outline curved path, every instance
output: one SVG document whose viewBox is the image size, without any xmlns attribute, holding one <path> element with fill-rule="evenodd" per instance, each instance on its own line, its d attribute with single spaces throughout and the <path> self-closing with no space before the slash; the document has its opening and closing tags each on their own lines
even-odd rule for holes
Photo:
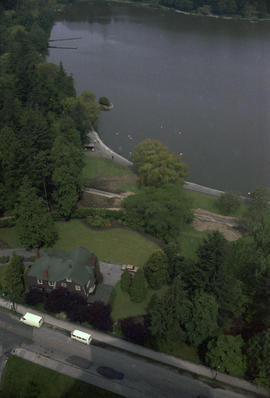
<svg viewBox="0 0 270 398">
<path fill-rule="evenodd" d="M 95 144 L 95 152 L 90 152 L 89 156 L 102 157 L 107 158 L 112 160 L 116 163 L 125 167 L 133 169 L 133 163 L 127 159 L 115 152 L 106 145 L 102 141 L 98 133 L 92 130 L 88 135 L 90 142 Z M 207 187 L 194 183 L 185 180 L 183 187 L 185 189 L 206 194 L 217 197 L 218 197 L 225 192 L 223 191 Z M 247 199 L 244 196 L 243 199 Z"/>
</svg>

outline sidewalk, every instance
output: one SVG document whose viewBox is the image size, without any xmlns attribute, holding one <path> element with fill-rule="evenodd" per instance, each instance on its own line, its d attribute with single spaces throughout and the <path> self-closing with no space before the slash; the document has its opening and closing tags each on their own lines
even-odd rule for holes
<svg viewBox="0 0 270 398">
<path fill-rule="evenodd" d="M 270 397 L 270 392 L 247 381 L 218 372 L 202 365 L 200 365 L 165 354 L 154 351 L 149 349 L 126 341 L 104 333 L 92 329 L 79 326 L 80 330 L 81 330 L 92 335 L 94 340 L 107 344 L 116 348 L 121 349 L 146 358 L 195 374 L 206 377 L 213 380 L 214 379 L 223 383 L 255 393 L 262 396 Z M 45 322 L 51 325 L 64 330 L 71 331 L 78 328 L 78 325 L 70 322 L 60 320 L 48 315 L 19 304 L 16 304 L 16 312 L 23 314 L 26 312 L 30 312 L 43 317 Z M 12 303 L 0 297 L 0 306 L 10 309 Z"/>
</svg>

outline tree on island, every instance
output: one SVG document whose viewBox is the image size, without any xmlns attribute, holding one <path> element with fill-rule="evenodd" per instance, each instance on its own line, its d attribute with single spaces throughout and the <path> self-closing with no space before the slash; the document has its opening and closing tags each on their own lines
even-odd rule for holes
<svg viewBox="0 0 270 398">
<path fill-rule="evenodd" d="M 23 180 L 21 188 L 19 192 L 19 202 L 16 208 L 17 217 L 16 226 L 20 241 L 25 248 L 39 248 L 43 246 L 52 246 L 55 242 L 57 238 L 57 232 L 52 217 L 48 212 L 46 203 L 43 198 L 39 197 L 35 188 L 31 184 L 30 180 L 26 177 Z"/>
<path fill-rule="evenodd" d="M 111 104 L 111 103 L 107 97 L 103 96 L 99 98 L 99 104 L 102 105 L 109 107 Z"/>
<path fill-rule="evenodd" d="M 181 161 L 179 156 L 170 152 L 168 147 L 167 147 L 157 140 L 147 139 L 139 144 L 134 150 L 132 154 L 132 160 L 139 175 L 139 182 L 141 186 L 151 186 L 157 188 L 169 184 L 183 184 L 185 178 L 187 174 L 187 165 Z"/>
</svg>

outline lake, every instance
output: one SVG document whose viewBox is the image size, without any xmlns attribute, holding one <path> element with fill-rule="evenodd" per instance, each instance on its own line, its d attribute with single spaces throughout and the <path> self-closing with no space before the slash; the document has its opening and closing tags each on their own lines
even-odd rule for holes
<svg viewBox="0 0 270 398">
<path fill-rule="evenodd" d="M 58 64 L 62 60 L 65 70 L 73 75 L 78 94 L 85 90 L 93 91 L 97 97 L 106 96 L 114 103 L 114 110 L 102 112 L 99 124 L 99 133 L 104 142 L 122 155 L 129 157 L 134 146 L 146 138 L 159 139 L 182 157 L 189 167 L 189 174 L 187 180 L 218 189 L 238 191 L 245 194 L 259 186 L 270 187 L 270 141 L 270 22 L 253 23 L 246 21 L 224 20 L 214 18 L 184 15 L 171 10 L 151 9 L 115 4 L 109 6 L 99 1 L 99 5 L 82 3 L 71 6 L 55 24 L 51 33 L 51 39 L 81 37 L 76 40 L 50 43 L 54 45 L 77 47 L 77 49 L 50 49 L 47 61 Z"/>
</svg>

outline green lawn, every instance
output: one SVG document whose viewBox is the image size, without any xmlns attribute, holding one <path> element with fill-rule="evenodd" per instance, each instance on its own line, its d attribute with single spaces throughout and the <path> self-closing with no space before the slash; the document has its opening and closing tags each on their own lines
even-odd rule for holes
<svg viewBox="0 0 270 398">
<path fill-rule="evenodd" d="M 182 230 L 178 239 L 179 244 L 181 253 L 183 256 L 187 258 L 196 260 L 196 251 L 203 238 L 207 235 L 209 231 L 205 231 L 201 232 L 196 230 L 190 225 L 185 225 L 182 229 Z"/>
<path fill-rule="evenodd" d="M 4 241 L 9 247 L 14 248 L 18 248 L 22 247 L 22 246 L 19 241 L 16 231 L 16 228 L 14 227 L 10 228 L 0 228 L 0 240 Z"/>
<path fill-rule="evenodd" d="M 118 185 L 117 189 L 120 191 L 128 192 L 132 192 L 136 193 L 136 194 L 140 192 L 140 188 L 139 188 L 138 184 L 135 184 L 130 183 L 126 184 L 122 184 Z"/>
<path fill-rule="evenodd" d="M 120 285 L 120 282 L 118 282 L 114 289 L 113 295 L 112 306 L 112 317 L 114 321 L 125 318 L 131 316 L 143 315 L 147 313 L 147 307 L 150 300 L 153 294 L 162 295 L 166 291 L 167 287 L 165 287 L 157 291 L 152 289 L 148 288 L 146 297 L 143 302 L 139 303 L 135 303 L 131 301 L 129 296 L 127 292 L 123 292 Z"/>
<path fill-rule="evenodd" d="M 31 397 L 44 398 L 58 398 L 64 396 L 67 398 L 83 398 L 87 397 L 104 398 L 116 398 L 121 396 L 94 386 L 61 374 L 46 368 L 17 357 L 11 356 L 8 361 L 4 371 L 1 383 L 2 391 L 1 396 L 6 397 L 16 397 L 27 398 Z"/>
<path fill-rule="evenodd" d="M 199 208 L 213 212 L 218 214 L 222 214 L 221 213 L 216 204 L 217 202 L 217 197 L 201 193 L 188 190 L 185 190 L 186 194 L 190 199 L 192 202 L 192 208 L 195 209 Z M 247 205 L 243 202 L 235 213 L 230 214 L 230 216 L 234 216 L 237 217 L 242 215 L 244 211 L 247 207 Z"/>
<path fill-rule="evenodd" d="M 155 243 L 145 238 L 138 233 L 122 228 L 114 228 L 103 231 L 92 230 L 86 226 L 79 220 L 72 220 L 68 222 L 57 222 L 56 224 L 60 237 L 54 246 L 57 248 L 67 250 L 82 246 L 94 252 L 100 260 L 120 264 L 128 263 L 136 265 L 141 265 L 145 263 L 148 258 L 158 247 Z"/>
<path fill-rule="evenodd" d="M 135 174 L 129 169 L 125 167 L 119 165 L 109 159 L 102 158 L 98 158 L 85 156 L 84 159 L 85 165 L 83 169 L 82 174 L 83 180 L 105 176 L 114 176 L 131 175 Z"/>
</svg>

